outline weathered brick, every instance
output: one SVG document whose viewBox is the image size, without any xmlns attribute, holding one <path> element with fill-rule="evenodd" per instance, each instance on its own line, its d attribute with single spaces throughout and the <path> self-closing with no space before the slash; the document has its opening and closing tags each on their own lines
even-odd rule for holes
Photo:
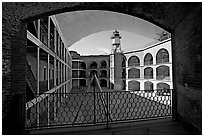
<svg viewBox="0 0 204 137">
<path fill-rule="evenodd" d="M 147 20 L 171 32 L 172 34 L 173 75 L 175 90 L 178 94 L 178 109 L 177 114 L 183 117 L 189 123 L 193 123 L 200 131 L 201 115 L 196 111 L 200 111 L 201 90 L 202 73 L 201 69 L 202 63 L 202 59 L 200 59 L 202 55 L 201 49 L 202 45 L 202 18 L 201 14 L 202 10 L 202 3 L 63 3 L 59 2 L 55 3 L 34 3 L 36 2 L 25 3 L 17 2 L 19 3 L 10 2 L 8 3 L 2 2 L 2 36 L 3 34 L 2 43 L 2 68 L 2 79 L 3 87 L 2 85 L 3 97 L 2 103 L 3 107 L 2 109 L 3 119 L 3 134 L 22 134 L 21 126 L 23 125 L 23 121 L 21 121 L 23 114 L 21 111 L 25 107 L 24 103 L 20 104 L 20 99 L 19 94 L 26 91 L 25 86 L 25 76 L 26 72 L 25 68 L 26 52 L 26 29 L 25 25 L 26 21 L 36 20 L 41 17 L 59 13 L 80 10 L 108 10 L 127 14 Z M 187 107 L 181 107 L 187 105 L 181 102 L 184 100 L 188 104 L 194 108 L 189 114 L 197 116 L 195 121 L 191 119 L 185 114 L 191 108 Z M 189 89 L 189 94 L 193 96 L 194 92 L 199 92 L 196 100 L 191 97 L 186 100 L 186 96 L 178 93 L 184 91 L 188 91 L 185 89 Z"/>
</svg>

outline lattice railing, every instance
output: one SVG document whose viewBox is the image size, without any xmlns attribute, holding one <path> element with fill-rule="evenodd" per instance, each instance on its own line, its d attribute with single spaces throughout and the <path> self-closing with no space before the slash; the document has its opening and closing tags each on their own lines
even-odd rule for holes
<svg viewBox="0 0 204 137">
<path fill-rule="evenodd" d="M 163 117 L 172 116 L 172 90 L 168 90 L 134 91 L 122 91 L 100 92 L 71 93 L 59 93 L 45 94 L 37 99 L 29 102 L 31 104 L 26 110 L 26 128 L 48 127 L 68 125 L 72 126 L 75 125 L 100 124 L 107 124 L 123 121 L 135 120 L 156 118 Z"/>
</svg>

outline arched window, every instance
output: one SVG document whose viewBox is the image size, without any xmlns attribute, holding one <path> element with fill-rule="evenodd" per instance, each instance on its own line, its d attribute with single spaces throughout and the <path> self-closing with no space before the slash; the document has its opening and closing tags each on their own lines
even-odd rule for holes
<svg viewBox="0 0 204 137">
<path fill-rule="evenodd" d="M 153 58 L 151 54 L 149 53 L 147 53 L 144 58 L 144 65 L 149 65 L 153 64 Z"/>
<path fill-rule="evenodd" d="M 103 68 L 107 68 L 107 64 L 105 60 L 104 60 L 100 62 L 102 63 L 101 64 L 100 67 Z"/>
<path fill-rule="evenodd" d="M 90 65 L 90 69 L 97 69 L 97 65 L 98 66 L 96 62 L 93 61 Z"/>
<path fill-rule="evenodd" d="M 170 71 L 168 66 L 165 66 L 163 65 L 156 68 L 156 79 L 160 80 L 167 79 L 165 80 L 170 80 Z"/>
<path fill-rule="evenodd" d="M 131 56 L 128 61 L 128 66 L 139 66 L 140 64 L 140 59 L 136 56 Z"/>
<path fill-rule="evenodd" d="M 100 77 L 106 78 L 107 76 L 107 71 L 105 70 L 101 70 L 100 73 Z"/>
<path fill-rule="evenodd" d="M 80 68 L 82 69 L 86 69 L 86 64 L 83 62 L 80 63 Z"/>
<path fill-rule="evenodd" d="M 164 63 L 169 62 L 169 54 L 167 50 L 162 48 L 163 49 L 160 49 L 157 53 L 156 57 L 156 61 L 157 65 L 159 63 Z"/>
<path fill-rule="evenodd" d="M 107 87 L 107 81 L 105 79 L 101 79 L 100 82 L 100 86 L 103 87 Z"/>
<path fill-rule="evenodd" d="M 131 91 L 140 90 L 140 82 L 136 81 L 132 80 L 134 81 L 129 81 L 128 84 L 128 90 L 133 90 Z"/>
<path fill-rule="evenodd" d="M 136 68 L 132 68 L 128 70 L 128 78 L 140 78 L 140 70 Z"/>
<path fill-rule="evenodd" d="M 91 70 L 90 75 L 91 78 L 95 73 L 98 78 L 98 75 L 96 70 L 95 70 Z"/>
<path fill-rule="evenodd" d="M 153 83 L 149 81 L 146 81 L 144 84 L 144 90 L 153 90 Z"/>
<path fill-rule="evenodd" d="M 153 79 L 153 68 L 149 67 L 148 67 L 144 69 L 144 78 L 147 79 Z"/>
</svg>

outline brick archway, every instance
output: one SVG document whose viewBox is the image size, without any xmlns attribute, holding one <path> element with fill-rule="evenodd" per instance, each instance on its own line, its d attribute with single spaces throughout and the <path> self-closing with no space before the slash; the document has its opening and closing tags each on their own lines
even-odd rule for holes
<svg viewBox="0 0 204 137">
<path fill-rule="evenodd" d="M 177 101 L 179 102 L 183 99 L 187 99 L 185 106 L 192 105 L 196 105 L 200 107 L 201 105 L 200 91 L 202 87 L 202 71 L 199 70 L 202 68 L 202 54 L 201 50 L 202 44 L 202 22 L 202 3 L 82 3 L 22 3 L 3 3 L 2 6 L 2 48 L 2 88 L 3 94 L 2 101 L 3 109 L 2 107 L 3 115 L 3 134 L 22 134 L 24 116 L 21 112 L 25 109 L 24 107 L 22 94 L 26 91 L 26 66 L 25 68 L 26 62 L 26 22 L 37 19 L 42 17 L 65 12 L 80 10 L 105 10 L 119 12 L 141 18 L 153 23 L 163 28 L 172 33 L 173 70 L 174 85 L 175 91 L 179 92 Z M 202 124 L 195 122 L 197 121 L 201 121 L 198 116 L 195 120 L 190 120 L 188 115 L 182 113 L 189 108 L 182 107 L 183 103 L 179 103 L 177 106 L 178 110 L 177 115 L 183 118 L 185 122 L 194 123 L 191 125 L 197 125 L 197 128 L 200 132 Z M 189 98 L 184 94 L 186 84 L 189 88 L 193 97 Z M 195 111 L 194 112 L 200 116 L 200 111 Z M 197 103 L 191 104 L 192 100 Z M 14 124 L 8 124 L 10 123 L 16 123 Z M 194 94 L 198 92 L 198 94 Z"/>
</svg>

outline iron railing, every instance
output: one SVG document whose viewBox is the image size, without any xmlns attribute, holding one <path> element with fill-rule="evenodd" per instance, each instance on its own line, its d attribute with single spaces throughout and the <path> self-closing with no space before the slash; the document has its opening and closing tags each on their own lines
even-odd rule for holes
<svg viewBox="0 0 204 137">
<path fill-rule="evenodd" d="M 26 104 L 26 128 L 28 129 L 32 128 L 49 127 L 69 126 L 84 125 L 88 125 L 92 124 L 96 125 L 101 124 L 106 124 L 107 126 L 113 123 L 123 122 L 135 120 L 140 120 L 172 116 L 172 90 L 168 90 L 134 91 L 122 91 L 100 92 L 95 92 L 73 93 L 53 93 L 49 94 L 47 93 L 42 95 L 37 98 L 32 100 Z"/>
</svg>

